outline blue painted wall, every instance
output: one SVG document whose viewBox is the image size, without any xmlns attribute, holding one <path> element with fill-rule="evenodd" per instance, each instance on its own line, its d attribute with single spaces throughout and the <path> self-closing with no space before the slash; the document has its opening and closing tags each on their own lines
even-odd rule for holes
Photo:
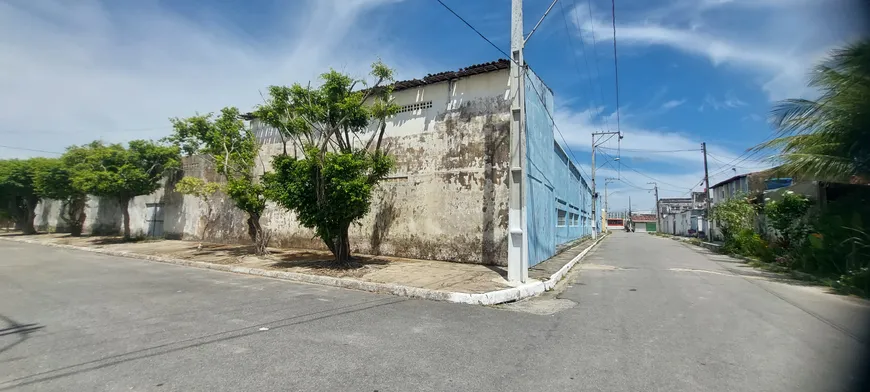
<svg viewBox="0 0 870 392">
<path fill-rule="evenodd" d="M 592 233 L 591 208 L 591 191 L 575 165 L 554 138 L 555 127 L 547 112 L 554 112 L 553 93 L 530 69 L 527 75 L 525 96 L 526 108 L 526 165 L 526 198 L 529 261 L 530 267 L 556 254 L 556 246 Z"/>
</svg>

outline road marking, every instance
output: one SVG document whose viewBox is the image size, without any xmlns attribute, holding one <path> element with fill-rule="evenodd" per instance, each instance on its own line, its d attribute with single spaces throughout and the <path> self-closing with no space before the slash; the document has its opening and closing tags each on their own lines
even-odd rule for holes
<svg viewBox="0 0 870 392">
<path fill-rule="evenodd" d="M 714 271 L 697 269 L 677 268 L 669 268 L 668 270 L 672 271 L 681 272 L 697 272 L 713 274 L 734 277 L 738 276 L 736 274 L 730 273 Z"/>
</svg>

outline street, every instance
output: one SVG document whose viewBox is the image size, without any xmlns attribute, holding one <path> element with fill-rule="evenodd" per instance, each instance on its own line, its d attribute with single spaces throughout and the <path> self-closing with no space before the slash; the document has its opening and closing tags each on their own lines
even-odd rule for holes
<svg viewBox="0 0 870 392">
<path fill-rule="evenodd" d="M 817 288 L 781 282 L 738 265 L 726 257 L 703 253 L 674 241 L 640 233 L 619 233 L 601 242 L 568 277 L 561 291 L 510 306 L 488 307 L 442 303 L 303 284 L 4 241 L 0 247 L 0 390 L 45 391 L 526 391 L 834 391 L 849 387 L 861 349 L 870 338 L 865 326 L 870 308 L 862 301 L 823 292 Z M 545 308 L 558 303 L 553 312 L 532 312 L 527 309 Z"/>
</svg>

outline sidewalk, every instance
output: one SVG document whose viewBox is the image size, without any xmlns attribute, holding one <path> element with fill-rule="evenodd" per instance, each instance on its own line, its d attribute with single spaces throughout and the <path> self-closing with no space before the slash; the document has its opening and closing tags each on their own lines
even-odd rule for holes
<svg viewBox="0 0 870 392">
<path fill-rule="evenodd" d="M 420 298 L 453 302 L 489 305 L 512 301 L 536 295 L 550 289 L 596 242 L 591 240 L 585 241 L 540 264 L 530 271 L 530 282 L 517 286 L 506 281 L 506 267 L 380 256 L 356 255 L 357 263 L 349 268 L 335 266 L 328 251 L 269 248 L 270 255 L 260 257 L 252 255 L 249 246 L 203 243 L 174 240 L 145 240 L 134 242 L 124 242 L 118 237 L 71 237 L 67 234 L 49 234 L 27 235 L 3 233 L 0 238 L 6 240 L 89 251 L 106 254 L 247 274 Z"/>
</svg>

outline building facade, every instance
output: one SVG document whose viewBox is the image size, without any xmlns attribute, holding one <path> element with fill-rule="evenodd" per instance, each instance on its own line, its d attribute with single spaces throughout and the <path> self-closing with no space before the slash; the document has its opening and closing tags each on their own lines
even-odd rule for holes
<svg viewBox="0 0 870 392">
<path fill-rule="evenodd" d="M 500 265 L 507 265 L 509 145 L 510 131 L 510 61 L 502 60 L 394 83 L 393 99 L 402 109 L 388 121 L 384 137 L 385 151 L 396 160 L 394 172 L 374 190 L 371 212 L 351 228 L 350 239 L 355 253 Z M 557 246 L 591 233 L 591 192 L 577 167 L 553 137 L 554 126 L 549 115 L 553 110 L 553 94 L 535 75 L 529 75 L 534 87 L 527 84 L 526 102 L 527 186 L 526 197 L 530 266 L 555 255 Z M 232 243 L 248 243 L 244 214 L 227 199 L 218 197 L 211 216 L 205 217 L 205 209 L 200 200 L 173 192 L 174 178 L 169 178 L 165 187 L 154 194 L 135 198 L 130 207 L 133 234 Z M 299 225 L 292 213 L 269 203 L 260 221 L 271 237 L 270 246 L 323 249 L 323 245 L 310 230 Z M 85 232 L 110 233 L 119 231 L 120 211 L 113 201 L 90 198 Z M 283 152 L 285 146 L 277 132 L 252 119 L 251 126 L 262 146 L 257 174 L 270 170 L 271 157 Z M 37 226 L 42 230 L 64 230 L 58 220 L 59 202 L 48 200 L 37 211 Z M 202 158 L 190 157 L 184 159 L 183 174 L 215 181 L 221 180 Z M 301 154 L 301 148 L 288 141 L 287 154 Z"/>
</svg>

